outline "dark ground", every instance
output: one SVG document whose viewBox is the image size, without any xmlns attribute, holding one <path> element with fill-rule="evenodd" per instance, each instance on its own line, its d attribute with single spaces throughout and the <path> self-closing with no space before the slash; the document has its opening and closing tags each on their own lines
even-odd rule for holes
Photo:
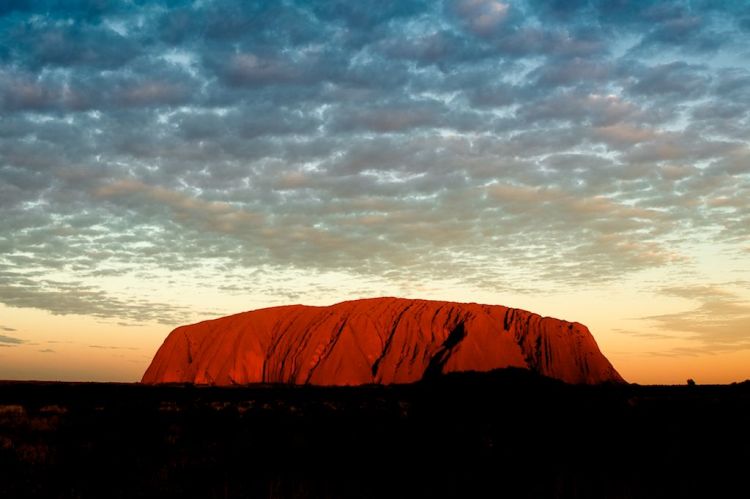
<svg viewBox="0 0 750 499">
<path fill-rule="evenodd" d="M 144 497 L 259 498 L 600 498 L 750 498 L 750 382 L 720 386 L 571 386 L 510 370 L 492 373 L 451 375 L 426 383 L 388 387 L 330 388 L 267 386 L 224 388 L 122 384 L 34 383 L 0 382 L 0 498 L 137 498 Z"/>
</svg>

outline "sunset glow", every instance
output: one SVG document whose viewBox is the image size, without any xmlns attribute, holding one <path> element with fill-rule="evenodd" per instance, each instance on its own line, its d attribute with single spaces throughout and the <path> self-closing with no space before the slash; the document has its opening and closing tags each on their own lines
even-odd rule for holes
<svg viewBox="0 0 750 499">
<path fill-rule="evenodd" d="M 138 381 L 170 330 L 180 325 L 258 308 L 287 304 L 327 305 L 355 298 L 390 296 L 504 305 L 587 325 L 605 355 L 627 381 L 644 384 L 724 383 L 750 378 L 750 42 L 750 6 L 742 2 L 633 2 L 450 0 L 441 1 L 81 2 L 3 2 L 0 6 L 0 379 Z"/>
</svg>

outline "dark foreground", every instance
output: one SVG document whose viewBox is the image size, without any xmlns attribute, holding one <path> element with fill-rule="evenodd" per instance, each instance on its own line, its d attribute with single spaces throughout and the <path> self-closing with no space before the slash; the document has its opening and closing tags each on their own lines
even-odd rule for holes
<svg viewBox="0 0 750 499">
<path fill-rule="evenodd" d="M 155 387 L 123 384 L 0 383 L 0 498 L 127 498 L 152 497 L 251 498 L 616 498 L 747 497 L 750 462 L 750 382 L 724 386 L 647 387 L 643 386 L 570 386 L 512 371 L 487 374 L 463 374 L 409 386 L 343 388 L 248 387 L 238 388 Z"/>
</svg>

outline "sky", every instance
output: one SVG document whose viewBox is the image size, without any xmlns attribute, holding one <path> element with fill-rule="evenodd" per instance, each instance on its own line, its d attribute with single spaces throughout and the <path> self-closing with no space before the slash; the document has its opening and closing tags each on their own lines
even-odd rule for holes
<svg viewBox="0 0 750 499">
<path fill-rule="evenodd" d="M 256 308 L 294 303 L 325 305 L 362 297 L 393 296 L 500 304 L 586 324 L 606 356 L 628 381 L 640 383 L 726 383 L 750 378 L 750 2 L 678 1 L 674 2 L 555 0 L 204 1 L 6 0 L 0 3 L 0 379 L 137 381 L 167 334 L 176 326 Z"/>
</svg>

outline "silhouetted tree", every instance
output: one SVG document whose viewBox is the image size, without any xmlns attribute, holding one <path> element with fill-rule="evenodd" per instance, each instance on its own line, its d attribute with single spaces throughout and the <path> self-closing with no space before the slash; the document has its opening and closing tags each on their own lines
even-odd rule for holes
<svg viewBox="0 0 750 499">
<path fill-rule="evenodd" d="M 696 381 L 695 383 L 694 379 L 691 378 L 687 380 L 687 385 L 690 386 L 694 386 L 696 385 Z"/>
</svg>

